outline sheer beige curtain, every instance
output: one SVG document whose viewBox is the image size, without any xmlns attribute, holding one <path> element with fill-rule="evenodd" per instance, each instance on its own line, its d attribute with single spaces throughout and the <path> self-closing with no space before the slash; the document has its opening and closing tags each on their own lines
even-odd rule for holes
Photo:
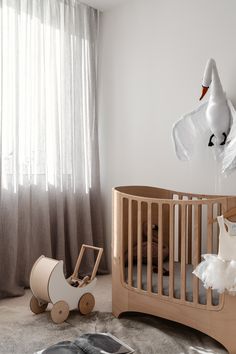
<svg viewBox="0 0 236 354">
<path fill-rule="evenodd" d="M 42 254 L 64 260 L 68 274 L 75 264 L 81 244 L 85 243 L 103 246 L 103 233 L 101 212 L 96 107 L 96 56 L 98 28 L 98 15 L 97 11 L 74 0 L 0 0 L 0 83 L 1 173 L 0 226 L 0 297 L 22 294 L 24 287 L 28 285 L 30 270 L 34 261 Z M 93 259 L 92 254 L 87 260 L 87 268 L 92 267 Z M 105 259 L 103 258 L 100 271 L 106 271 Z"/>
</svg>

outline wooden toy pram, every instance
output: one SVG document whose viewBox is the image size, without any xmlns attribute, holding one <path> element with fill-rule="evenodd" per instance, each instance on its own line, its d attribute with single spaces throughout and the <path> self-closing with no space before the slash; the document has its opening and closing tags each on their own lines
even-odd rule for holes
<svg viewBox="0 0 236 354">
<path fill-rule="evenodd" d="M 93 309 L 95 304 L 95 300 L 92 292 L 96 284 L 96 275 L 103 251 L 103 249 L 94 246 L 82 245 L 76 265 L 73 274 L 67 279 L 65 279 L 63 268 L 63 261 L 60 261 L 42 256 L 37 259 L 32 268 L 30 276 L 30 287 L 33 295 L 30 301 L 30 308 L 33 313 L 38 314 L 45 311 L 49 303 L 52 303 L 51 317 L 54 323 L 62 323 L 67 319 L 70 310 L 78 309 L 83 314 L 89 314 Z M 84 253 L 86 249 L 90 249 L 98 251 L 93 270 L 91 276 L 87 276 L 82 279 L 78 277 L 79 270 Z"/>
</svg>

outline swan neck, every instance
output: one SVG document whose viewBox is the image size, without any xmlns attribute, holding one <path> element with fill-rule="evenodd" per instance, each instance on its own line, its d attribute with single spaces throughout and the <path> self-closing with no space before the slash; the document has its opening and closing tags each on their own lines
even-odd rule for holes
<svg viewBox="0 0 236 354">
<path fill-rule="evenodd" d="M 213 62 L 212 67 L 212 82 L 211 95 L 214 97 L 220 97 L 224 96 L 224 92 L 222 86 L 218 72 L 215 62 Z"/>
</svg>

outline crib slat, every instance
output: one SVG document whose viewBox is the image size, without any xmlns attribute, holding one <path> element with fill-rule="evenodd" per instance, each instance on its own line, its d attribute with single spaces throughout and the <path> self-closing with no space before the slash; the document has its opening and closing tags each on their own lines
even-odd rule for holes
<svg viewBox="0 0 236 354">
<path fill-rule="evenodd" d="M 208 207 L 208 215 L 207 220 L 208 218 L 207 235 L 207 253 L 212 253 L 213 251 L 213 223 L 211 223 L 211 221 L 213 217 L 213 206 L 212 202 L 211 205 L 209 202 Z"/>
<path fill-rule="evenodd" d="M 192 263 L 192 205 L 188 205 L 188 227 L 187 232 L 188 240 L 187 257 L 187 263 L 190 264 Z"/>
<path fill-rule="evenodd" d="M 229 207 L 227 202 L 225 201 L 218 204 L 218 215 L 221 215 L 225 213 L 228 208 Z M 217 236 L 218 234 L 217 241 L 218 241 L 217 248 L 217 252 L 219 249 L 219 226 L 217 221 Z M 224 300 L 224 294 L 220 294 L 219 297 L 219 303 L 222 303 Z"/>
<path fill-rule="evenodd" d="M 132 225 L 132 201 L 130 198 L 128 201 L 128 285 L 131 286 L 132 286 L 133 280 L 133 244 Z"/>
<path fill-rule="evenodd" d="M 121 211 L 120 216 L 121 234 L 122 235 L 121 242 L 121 256 L 122 274 L 122 282 L 126 282 L 127 281 L 126 277 L 127 277 L 125 270 L 126 266 L 125 257 L 125 253 L 128 249 L 125 244 L 124 235 L 126 236 L 126 230 L 125 219 L 126 219 L 124 215 L 125 211 L 125 202 L 128 200 L 124 198 L 121 198 Z"/>
<path fill-rule="evenodd" d="M 207 253 L 212 253 L 213 251 L 213 225 L 211 221 L 213 217 L 213 204 L 208 203 L 210 204 L 206 205 L 208 206 L 207 211 L 207 222 L 208 220 L 207 227 Z M 212 291 L 213 290 L 209 289 L 207 291 L 207 306 L 211 306 L 212 304 Z"/>
<path fill-rule="evenodd" d="M 172 298 L 174 297 L 174 223 L 175 225 L 174 217 L 174 213 L 173 208 L 174 210 L 174 204 L 172 205 L 170 205 L 169 224 L 169 297 Z"/>
<path fill-rule="evenodd" d="M 222 206 L 219 202 L 217 205 L 217 216 L 221 215 L 222 213 Z M 217 221 L 217 236 L 218 234 L 217 241 L 217 252 L 218 254 L 219 242 L 219 225 Z"/>
<path fill-rule="evenodd" d="M 138 210 L 137 215 L 137 245 L 138 243 L 137 252 L 137 285 L 138 289 L 141 289 L 142 287 L 142 238 L 141 219 L 141 203 L 142 202 L 138 201 L 138 207 L 137 205 Z"/>
<path fill-rule="evenodd" d="M 181 258 L 181 207 L 182 206 L 178 205 L 178 262 L 180 262 Z M 181 200 L 181 196 L 179 196 L 179 200 Z"/>
<path fill-rule="evenodd" d="M 150 292 L 152 291 L 152 218 L 151 207 L 151 203 L 148 203 L 148 209 L 147 228 L 147 233 L 148 237 L 147 244 L 147 291 Z"/>
<path fill-rule="evenodd" d="M 161 202 L 158 206 L 158 293 L 160 296 L 163 292 L 163 288 L 162 290 L 163 284 L 163 219 L 163 214 L 162 205 Z"/>
<path fill-rule="evenodd" d="M 193 268 L 195 269 L 198 264 L 200 259 L 201 245 L 201 207 L 197 205 L 195 205 L 194 210 L 194 244 L 193 263 Z M 193 277 L 193 302 L 198 305 L 199 299 L 199 280 L 194 274 Z"/>
<path fill-rule="evenodd" d="M 185 301 L 186 295 L 186 205 L 182 205 L 181 208 L 181 300 Z"/>
<path fill-rule="evenodd" d="M 202 243 L 202 205 L 199 205 L 198 221 L 199 229 L 198 228 L 199 234 L 199 248 L 198 261 L 199 263 L 201 259 Z"/>
</svg>

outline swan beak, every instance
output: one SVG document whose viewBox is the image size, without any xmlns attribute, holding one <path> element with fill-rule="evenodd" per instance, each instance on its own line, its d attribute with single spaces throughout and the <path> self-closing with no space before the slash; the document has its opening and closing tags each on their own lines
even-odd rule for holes
<svg viewBox="0 0 236 354">
<path fill-rule="evenodd" d="M 202 99 L 205 95 L 207 92 L 209 88 L 210 87 L 202 86 L 202 94 L 199 100 L 203 100 Z"/>
</svg>

